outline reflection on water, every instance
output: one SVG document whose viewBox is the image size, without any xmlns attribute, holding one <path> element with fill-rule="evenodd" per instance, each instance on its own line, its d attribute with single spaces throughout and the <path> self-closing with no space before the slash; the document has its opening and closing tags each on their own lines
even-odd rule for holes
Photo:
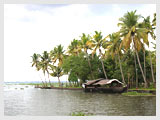
<svg viewBox="0 0 160 120">
<path fill-rule="evenodd" d="M 40 116 L 67 116 L 74 112 L 82 112 L 88 114 L 108 116 L 155 116 L 156 114 L 156 97 L 131 97 L 123 96 L 119 94 L 113 94 L 91 93 L 84 93 L 83 91 L 79 90 L 75 91 L 71 90 L 69 90 L 39 89 L 36 89 L 32 86 L 28 86 L 22 85 L 24 86 L 16 85 L 8 85 L 4 86 L 4 115 L 9 115 L 13 116 L 18 115 L 28 115 L 33 116 L 31 115 Z"/>
</svg>

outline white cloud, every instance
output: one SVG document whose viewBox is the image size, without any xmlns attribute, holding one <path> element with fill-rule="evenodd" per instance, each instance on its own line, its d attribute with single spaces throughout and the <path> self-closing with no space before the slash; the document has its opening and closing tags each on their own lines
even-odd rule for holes
<svg viewBox="0 0 160 120">
<path fill-rule="evenodd" d="M 45 50 L 49 51 L 58 44 L 62 44 L 66 48 L 69 44 L 74 38 L 79 39 L 79 37 L 82 33 L 93 34 L 95 30 L 102 31 L 102 34 L 105 36 L 113 32 L 116 32 L 118 29 L 117 25 L 119 16 L 123 16 L 125 9 L 117 5 L 113 5 L 113 7 L 110 11 L 110 14 L 99 15 L 94 13 L 89 7 L 89 5 L 85 4 L 81 4 L 63 6 L 52 9 L 52 7 L 47 8 L 47 10 L 31 10 L 27 9 L 25 5 L 4 4 L 5 14 L 4 21 L 5 19 L 4 28 L 4 37 L 5 65 L 4 71 L 5 73 L 5 81 L 40 81 L 39 75 L 37 73 L 35 69 L 31 68 L 31 55 L 35 52 L 40 54 Z M 140 8 L 141 14 L 145 14 L 145 7 Z M 149 13 L 149 15 L 155 12 L 154 6 L 151 7 L 153 8 Z M 57 78 L 52 78 L 53 81 Z M 63 78 L 66 79 L 66 77 Z M 149 7 L 151 6 L 146 6 Z"/>
</svg>

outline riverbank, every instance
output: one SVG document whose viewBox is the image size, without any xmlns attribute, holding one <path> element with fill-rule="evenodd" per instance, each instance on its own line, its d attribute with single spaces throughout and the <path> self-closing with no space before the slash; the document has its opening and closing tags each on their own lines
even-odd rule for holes
<svg viewBox="0 0 160 120">
<path fill-rule="evenodd" d="M 135 91 L 131 91 L 131 92 L 122 93 L 123 96 L 156 96 L 156 94 L 152 93 L 147 92 L 149 93 L 144 93 Z"/>
<path fill-rule="evenodd" d="M 77 87 L 36 87 L 34 88 L 47 89 L 54 89 L 67 90 L 83 90 L 83 88 Z"/>
<path fill-rule="evenodd" d="M 52 87 L 51 85 L 51 88 L 49 84 L 47 87 L 43 87 L 43 84 L 41 83 L 19 83 L 15 85 L 17 85 L 31 85 L 35 87 L 35 88 L 46 89 L 50 89 L 65 90 L 83 90 L 82 86 L 69 86 L 69 84 L 67 83 L 63 83 L 62 85 L 64 86 L 59 87 L 59 84 L 57 83 L 51 83 Z M 127 92 L 121 94 L 124 96 L 156 96 L 156 89 L 154 88 L 141 88 L 135 89 L 137 88 L 131 88 L 133 89 L 128 89 Z M 14 85 L 16 84 L 12 84 Z"/>
</svg>

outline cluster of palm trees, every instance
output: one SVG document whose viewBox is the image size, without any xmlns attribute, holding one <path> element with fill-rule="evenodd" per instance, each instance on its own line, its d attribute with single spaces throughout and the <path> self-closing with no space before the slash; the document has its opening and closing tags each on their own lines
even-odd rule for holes
<svg viewBox="0 0 160 120">
<path fill-rule="evenodd" d="M 154 19 L 151 21 L 149 16 L 146 18 L 140 15 L 136 15 L 136 11 L 131 11 L 126 13 L 123 17 L 119 19 L 118 27 L 120 27 L 120 30 L 105 37 L 103 37 L 101 32 L 95 31 L 94 35 L 87 35 L 83 33 L 80 38 L 80 40 L 74 39 L 71 42 L 67 50 L 63 50 L 63 46 L 59 45 L 49 52 L 44 51 L 42 55 L 34 53 L 32 57 L 32 66 L 36 67 L 37 71 L 42 70 L 45 77 L 45 73 L 49 74 L 48 75 L 48 79 L 51 86 L 52 85 L 49 78 L 50 75 L 58 78 L 60 86 L 60 76 L 66 74 L 73 75 L 79 79 L 82 79 L 78 72 L 74 72 L 75 69 L 78 69 L 78 67 L 74 67 L 73 62 L 69 57 L 74 56 L 80 57 L 81 56 L 86 60 L 88 67 L 88 71 L 89 77 L 85 77 L 85 79 L 97 79 L 95 78 L 102 76 L 107 79 L 113 79 L 108 76 L 108 73 L 106 61 L 111 55 L 112 61 L 118 61 L 117 65 L 119 66 L 121 76 L 121 80 L 126 84 L 126 79 L 124 74 L 123 65 L 125 61 L 125 54 L 129 55 L 129 52 L 132 52 L 134 57 L 135 72 L 135 76 L 136 87 L 138 87 L 138 73 L 137 69 L 140 69 L 141 74 L 144 83 L 144 87 L 148 88 L 148 82 L 146 76 L 146 51 L 146 47 L 150 48 L 149 47 L 149 41 L 148 36 L 150 35 L 154 41 L 156 37 L 154 32 L 156 27 L 156 14 L 154 14 Z M 149 50 L 150 62 L 150 67 L 153 83 L 156 83 L 153 69 L 152 62 L 151 52 Z M 99 62 L 101 65 L 95 68 L 93 62 L 95 58 L 98 58 Z M 142 51 L 144 56 L 143 62 L 144 68 L 141 61 L 139 55 Z M 98 76 L 94 74 L 98 72 L 102 74 Z M 78 60 L 76 64 L 81 65 Z M 44 83 L 44 85 L 47 85 L 46 79 Z M 130 66 L 128 64 L 128 72 Z M 143 21 L 139 22 L 140 18 Z M 86 63 L 85 65 L 84 67 L 86 67 Z"/>
<path fill-rule="evenodd" d="M 44 78 L 47 72 L 48 75 L 48 80 L 51 87 L 53 85 L 51 84 L 49 76 L 58 77 L 59 82 L 59 86 L 60 84 L 59 76 L 60 78 L 63 74 L 63 72 L 61 66 L 63 62 L 63 59 L 65 56 L 63 48 L 60 44 L 59 46 L 55 47 L 54 49 L 49 52 L 51 53 L 49 53 L 46 51 L 43 52 L 42 55 L 34 53 L 32 57 L 32 67 L 35 66 L 37 70 L 38 71 L 42 70 L 44 75 Z M 43 86 L 44 84 L 44 87 L 48 86 L 46 79 L 46 77 L 44 82 L 42 79 Z M 59 65 L 54 65 L 57 64 Z"/>
</svg>

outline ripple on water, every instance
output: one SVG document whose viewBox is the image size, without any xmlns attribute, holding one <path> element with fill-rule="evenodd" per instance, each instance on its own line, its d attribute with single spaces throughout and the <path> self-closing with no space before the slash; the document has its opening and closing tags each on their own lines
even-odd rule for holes
<svg viewBox="0 0 160 120">
<path fill-rule="evenodd" d="M 39 115 L 46 116 L 50 115 L 57 116 L 69 115 L 74 112 L 82 112 L 88 114 L 108 116 L 118 116 L 122 115 L 127 116 L 125 115 L 134 116 L 144 116 L 142 115 L 149 116 L 147 115 L 152 116 L 156 115 L 156 97 L 129 97 L 123 96 L 119 94 L 113 94 L 91 93 L 84 93 L 83 91 L 63 90 L 56 90 L 52 89 L 48 90 L 42 89 L 36 89 L 30 86 L 27 87 L 23 86 L 8 86 L 10 87 L 5 87 L 4 93 L 4 114 L 13 116 L 18 115 Z M 22 90 L 18 89 L 20 88 L 25 88 Z"/>
</svg>

